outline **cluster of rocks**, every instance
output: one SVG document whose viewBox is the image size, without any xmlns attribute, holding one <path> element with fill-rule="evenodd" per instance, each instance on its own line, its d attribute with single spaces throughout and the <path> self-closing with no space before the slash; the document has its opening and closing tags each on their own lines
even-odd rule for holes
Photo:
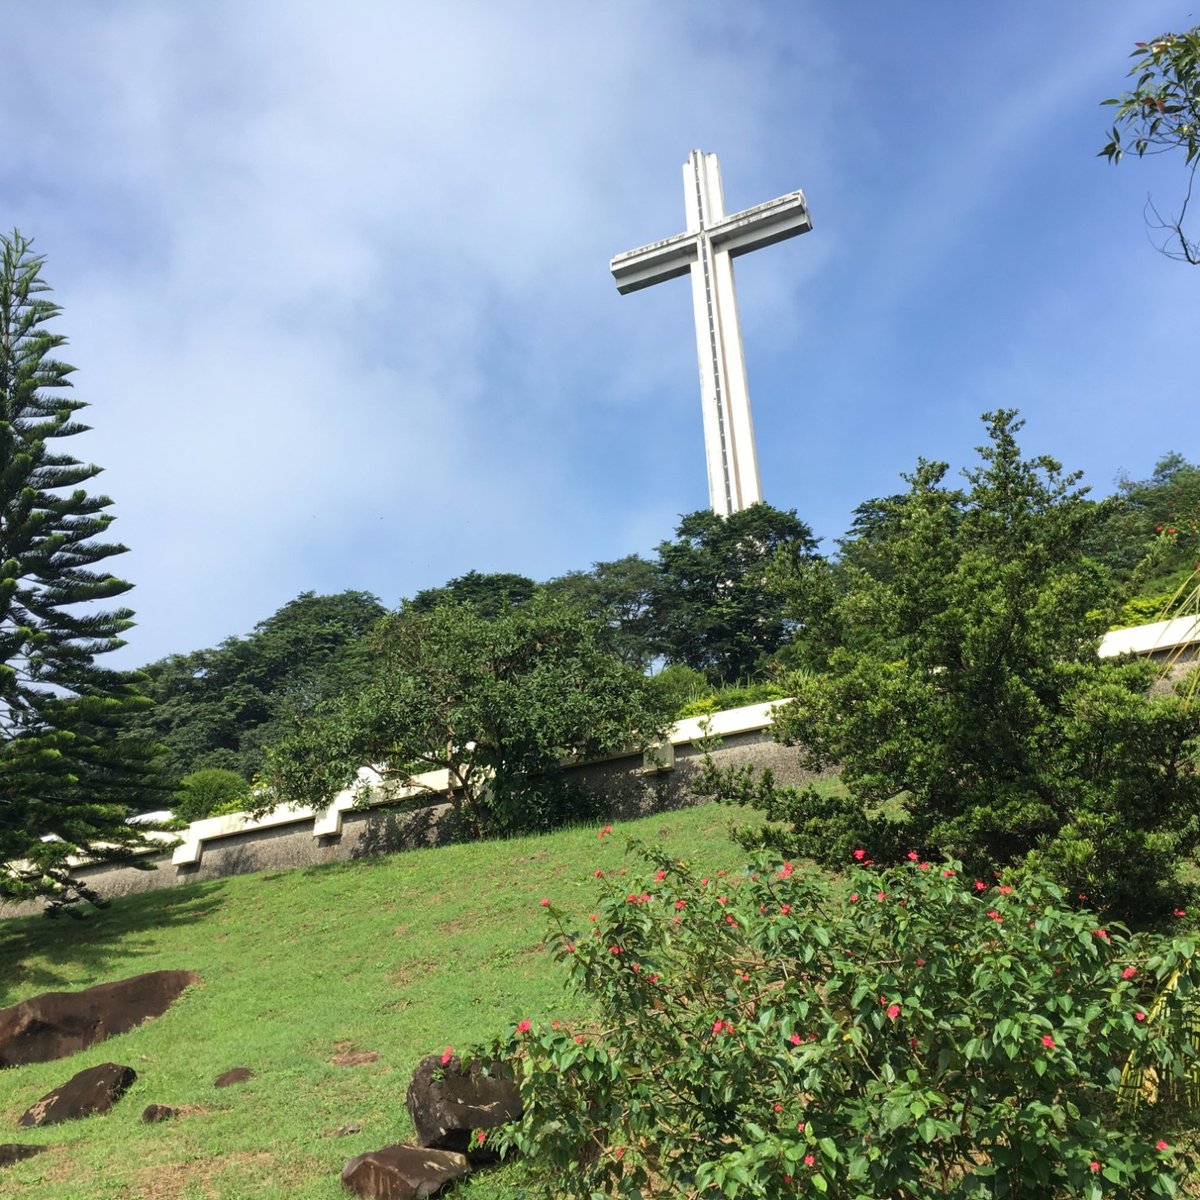
<svg viewBox="0 0 1200 1200">
<path fill-rule="evenodd" d="M 418 1064 L 407 1091 L 406 1102 L 417 1144 L 394 1144 L 349 1159 L 342 1172 L 342 1184 L 357 1196 L 377 1200 L 423 1200 L 470 1173 L 474 1167 L 496 1161 L 496 1154 L 472 1142 L 473 1135 L 521 1118 L 523 1109 L 516 1083 L 505 1077 L 498 1063 L 462 1062 L 456 1057 L 429 1055 Z"/>
<path fill-rule="evenodd" d="M 498 1063 L 466 1062 L 448 1054 L 428 1056 L 417 1066 L 405 1097 L 417 1144 L 393 1144 L 349 1159 L 342 1172 L 342 1184 L 355 1195 L 376 1200 L 424 1200 L 497 1157 L 483 1145 L 471 1142 L 474 1136 L 522 1117 L 520 1093 Z M 49 992 L 0 1011 L 0 1068 L 50 1061 L 67 1057 L 162 1014 L 199 976 L 189 971 L 158 971 L 72 993 Z M 38 1100 L 18 1119 L 22 1127 L 41 1127 L 105 1112 L 119 1100 L 138 1077 L 132 1067 L 112 1062 L 82 1070 Z M 48 1145 L 0 1144 L 0 1168 L 48 1150 Z M 141 1115 L 144 1122 L 165 1121 L 188 1112 L 187 1108 L 150 1103 Z M 213 1081 L 218 1088 L 240 1083 L 254 1077 L 250 1068 L 232 1068 Z M 336 1060 L 352 1066 L 378 1056 L 348 1053 Z"/>
</svg>

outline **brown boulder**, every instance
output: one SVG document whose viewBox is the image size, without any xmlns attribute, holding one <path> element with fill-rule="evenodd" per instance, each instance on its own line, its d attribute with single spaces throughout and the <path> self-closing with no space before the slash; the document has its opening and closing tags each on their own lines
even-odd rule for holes
<svg viewBox="0 0 1200 1200">
<path fill-rule="evenodd" d="M 0 1144 L 0 1167 L 5 1167 L 45 1151 L 51 1147 L 41 1145 L 19 1144 Z"/>
<path fill-rule="evenodd" d="M 146 1123 L 153 1123 L 169 1120 L 181 1114 L 182 1110 L 174 1106 L 152 1103 L 145 1108 L 141 1115 L 141 1120 Z"/>
<path fill-rule="evenodd" d="M 231 1086 L 245 1082 L 254 1077 L 254 1073 L 251 1069 L 243 1067 L 236 1067 L 225 1072 L 214 1080 L 214 1086 L 220 1088 Z"/>
<path fill-rule="evenodd" d="M 54 1124 L 107 1111 L 125 1092 L 138 1076 L 131 1067 L 110 1063 L 105 1063 L 78 1073 L 65 1083 L 45 1095 L 21 1116 L 19 1124 L 26 1127 L 36 1127 Z"/>
<path fill-rule="evenodd" d="M 491 1074 L 478 1059 L 465 1066 L 456 1057 L 443 1064 L 439 1055 L 428 1055 L 416 1068 L 407 1092 L 406 1103 L 419 1145 L 464 1153 L 471 1150 L 470 1137 L 473 1130 L 490 1129 L 521 1118 L 523 1108 L 516 1082 L 502 1076 L 500 1064 L 491 1064 Z"/>
<path fill-rule="evenodd" d="M 396 1144 L 349 1159 L 342 1172 L 342 1185 L 358 1196 L 378 1200 L 423 1200 L 438 1193 L 449 1184 L 465 1177 L 472 1170 L 464 1155 L 443 1151 Z"/>
<path fill-rule="evenodd" d="M 199 976 L 191 971 L 163 970 L 73 992 L 47 992 L 0 1011 L 0 1067 L 50 1061 L 69 1056 L 111 1036 L 129 1031 L 147 1019 L 161 1015 L 187 987 L 199 981 Z"/>
</svg>

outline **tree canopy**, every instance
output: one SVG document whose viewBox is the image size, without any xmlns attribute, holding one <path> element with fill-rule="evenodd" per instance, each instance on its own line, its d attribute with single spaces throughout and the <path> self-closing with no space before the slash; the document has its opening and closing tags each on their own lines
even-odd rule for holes
<svg viewBox="0 0 1200 1200">
<path fill-rule="evenodd" d="M 1198 745 L 1200 711 L 1173 696 L 1147 697 L 1147 665 L 1099 659 L 1096 650 L 1113 608 L 1109 574 L 1084 552 L 1088 538 L 1107 510 L 1088 501 L 1077 480 L 1050 457 L 1022 458 L 1015 438 L 1021 424 L 1010 410 L 987 415 L 990 443 L 980 448 L 982 464 L 966 472 L 967 489 L 945 486 L 945 463 L 920 463 L 883 545 L 891 567 L 875 574 L 851 567 L 848 580 L 835 581 L 829 564 L 802 561 L 778 581 L 796 608 L 820 614 L 833 646 L 825 673 L 791 679 L 794 701 L 777 712 L 775 736 L 800 746 L 810 767 L 840 764 L 845 795 L 761 791 L 755 801 L 790 824 L 757 834 L 790 853 L 834 864 L 864 845 L 878 862 L 901 860 L 906 853 L 960 858 L 977 874 L 1016 862 L 1039 864 L 1080 892 L 1130 915 L 1162 912 L 1179 899 L 1174 863 L 1197 852 L 1200 781 L 1190 764 Z M 747 779 L 727 777 L 708 784 L 745 799 Z"/>
<path fill-rule="evenodd" d="M 140 806 L 156 802 L 160 786 L 150 745 L 145 738 L 122 737 L 134 715 L 147 704 L 132 675 L 98 666 L 96 658 L 123 645 L 121 634 L 132 625 L 131 609 L 98 607 L 131 589 L 103 564 L 126 549 L 103 539 L 113 519 L 109 498 L 84 489 L 100 470 L 58 449 L 60 440 L 87 432 L 76 416 L 86 403 L 66 396 L 72 368 L 55 357 L 66 338 L 45 328 L 59 313 L 41 276 L 43 260 L 19 232 L 0 239 L 0 539 L 0 897 L 49 896 L 53 903 L 68 903 L 87 892 L 70 875 L 74 857 L 128 861 L 144 839 L 125 819 Z"/>
<path fill-rule="evenodd" d="M 384 765 L 393 778 L 406 782 L 422 773 L 444 768 L 450 777 L 446 793 L 460 816 L 460 829 L 475 836 L 547 826 L 580 814 L 578 796 L 565 793 L 561 769 L 564 758 L 597 756 L 649 741 L 660 733 L 665 717 L 645 676 L 612 653 L 604 626 L 574 607 L 543 593 L 490 619 L 468 604 L 443 604 L 424 611 L 407 607 L 382 622 L 372 635 L 371 673 L 274 749 L 268 775 L 279 800 L 322 808 L 368 764 Z"/>
</svg>

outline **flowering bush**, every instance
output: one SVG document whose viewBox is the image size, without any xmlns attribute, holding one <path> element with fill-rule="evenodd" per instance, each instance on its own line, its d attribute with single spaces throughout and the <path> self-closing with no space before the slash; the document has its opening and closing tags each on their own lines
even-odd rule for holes
<svg viewBox="0 0 1200 1200">
<path fill-rule="evenodd" d="M 497 1150 L 519 1149 L 543 1165 L 565 1195 L 666 1193 L 686 1197 L 819 1195 L 840 1200 L 910 1197 L 1169 1197 L 1190 1161 L 1163 1103 L 1117 1111 L 1122 1067 L 1132 1057 L 1152 1080 L 1180 1076 L 1193 1065 L 1184 1016 L 1200 974 L 1188 939 L 1127 932 L 1077 909 L 1048 880 L 965 877 L 957 864 L 914 861 L 879 871 L 859 849 L 842 879 L 831 884 L 764 856 L 742 871 L 701 878 L 656 850 L 640 849 L 646 872 L 605 880 L 606 896 L 584 920 L 549 905 L 554 952 L 568 964 L 573 984 L 596 1000 L 597 1020 L 583 1030 L 526 1016 L 481 1056 L 510 1062 L 526 1105 L 523 1120 L 487 1136 Z"/>
</svg>

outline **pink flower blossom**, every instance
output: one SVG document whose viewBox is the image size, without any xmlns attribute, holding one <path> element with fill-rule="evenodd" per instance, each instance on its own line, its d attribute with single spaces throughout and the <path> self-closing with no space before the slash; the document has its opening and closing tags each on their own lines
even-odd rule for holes
<svg viewBox="0 0 1200 1200">
<path fill-rule="evenodd" d="M 482 1145 L 486 1139 L 486 1132 L 480 1129 L 476 1134 L 476 1140 L 477 1144 Z"/>
<path fill-rule="evenodd" d="M 789 1042 L 795 1045 L 798 1045 L 802 1043 L 802 1039 L 799 1033 L 793 1032 L 789 1037 Z"/>
<path fill-rule="evenodd" d="M 551 902 L 548 898 L 544 898 L 539 901 L 540 907 L 550 907 Z"/>
<path fill-rule="evenodd" d="M 1160 1138 L 1155 1144 L 1155 1149 L 1159 1152 L 1169 1150 L 1169 1145 L 1165 1140 Z"/>
<path fill-rule="evenodd" d="M 1092 931 L 1094 936 L 1104 940 L 1109 940 L 1109 934 L 1104 928 L 1098 928 Z"/>
<path fill-rule="evenodd" d="M 780 908 L 780 912 L 782 915 L 786 915 L 790 914 L 791 910 L 791 904 L 783 904 Z"/>
<path fill-rule="evenodd" d="M 893 1004 L 888 1006 L 886 1013 L 889 1019 L 894 1020 L 898 1017 L 901 1011 L 901 1006 L 897 1004 Z"/>
<path fill-rule="evenodd" d="M 987 916 L 997 922 L 1002 922 L 1002 918 L 998 912 L 994 909 L 988 911 Z"/>
<path fill-rule="evenodd" d="M 661 881 L 665 878 L 666 872 L 664 869 L 659 869 L 655 874 L 655 881 Z"/>
<path fill-rule="evenodd" d="M 531 1023 L 529 1019 L 523 1019 L 516 1025 L 516 1033 L 521 1034 L 529 1032 L 531 1028 Z"/>
<path fill-rule="evenodd" d="M 857 903 L 859 900 L 859 895 L 856 893 L 852 893 L 849 898 L 850 903 Z"/>
<path fill-rule="evenodd" d="M 942 871 L 943 877 L 947 877 L 947 878 L 955 876 L 956 872 L 954 870 L 947 868 Z"/>
<path fill-rule="evenodd" d="M 778 1113 L 782 1111 L 782 1104 L 776 1102 L 773 1106 L 773 1111 Z"/>
<path fill-rule="evenodd" d="M 920 862 L 919 865 L 919 870 L 926 872 L 930 870 L 930 864 L 927 862 Z"/>
<path fill-rule="evenodd" d="M 1055 1048 L 1055 1042 L 1052 1036 L 1047 1034 L 1042 1036 L 1041 1040 L 1044 1047 L 1049 1048 Z"/>
<path fill-rule="evenodd" d="M 656 973 L 652 973 L 647 977 L 649 982 L 653 984 L 657 982 L 659 977 Z"/>
<path fill-rule="evenodd" d="M 918 861 L 919 855 L 914 851 L 909 851 L 907 855 L 908 860 L 914 862 Z"/>
<path fill-rule="evenodd" d="M 681 910 L 686 908 L 686 900 L 680 899 L 675 902 L 675 910 Z"/>
<path fill-rule="evenodd" d="M 884 891 L 880 891 L 876 893 L 876 898 L 878 901 L 882 901 L 886 898 L 886 894 Z"/>
<path fill-rule="evenodd" d="M 814 1156 L 810 1153 L 805 1155 L 803 1160 L 805 1165 L 810 1167 L 814 1164 L 815 1160 Z"/>
<path fill-rule="evenodd" d="M 1011 894 L 1013 890 L 1011 886 L 1006 885 L 1002 885 L 998 887 L 998 891 L 1002 894 Z"/>
<path fill-rule="evenodd" d="M 725 1028 L 725 1023 L 719 1019 L 713 1022 L 711 1033 L 714 1035 L 720 1034 Z"/>
<path fill-rule="evenodd" d="M 1122 979 L 1127 980 L 1133 978 L 1137 973 L 1137 968 L 1133 966 L 1127 966 L 1121 973 Z"/>
<path fill-rule="evenodd" d="M 594 878 L 603 878 L 603 873 L 602 869 L 596 869 L 594 873 Z"/>
<path fill-rule="evenodd" d="M 1146 1015 L 1143 1011 L 1139 1011 L 1135 1012 L 1135 1018 L 1138 1022 L 1142 1022 L 1146 1020 Z"/>
<path fill-rule="evenodd" d="M 613 832 L 613 826 L 609 824 L 603 827 L 598 836 L 602 839 L 607 835 Z"/>
<path fill-rule="evenodd" d="M 793 865 L 789 862 L 785 862 L 778 873 L 780 878 L 787 878 L 791 876 L 794 870 Z"/>
<path fill-rule="evenodd" d="M 984 881 L 976 879 L 974 883 L 975 891 L 982 891 L 987 890 L 988 885 Z"/>
<path fill-rule="evenodd" d="M 865 858 L 866 854 L 864 849 L 859 848 L 853 851 L 853 856 L 856 860 L 861 861 Z"/>
<path fill-rule="evenodd" d="M 1089 1163 L 1089 1170 L 1095 1173 L 1101 1171 L 1101 1165 L 1099 1161 L 1094 1160 Z"/>
<path fill-rule="evenodd" d="M 1177 908 L 1173 910 L 1172 915 L 1177 918 L 1181 918 L 1186 916 L 1186 910 Z"/>
<path fill-rule="evenodd" d="M 442 1065 L 445 1065 L 449 1063 L 453 1054 L 453 1048 L 451 1045 L 447 1045 L 445 1050 L 441 1056 L 440 1060 Z"/>
</svg>

